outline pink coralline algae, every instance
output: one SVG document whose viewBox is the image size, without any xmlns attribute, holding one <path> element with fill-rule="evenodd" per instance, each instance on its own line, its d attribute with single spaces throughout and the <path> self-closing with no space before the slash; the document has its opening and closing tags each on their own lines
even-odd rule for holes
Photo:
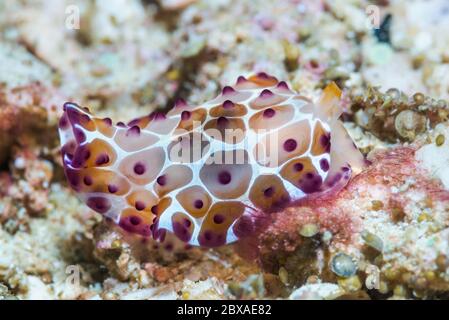
<svg viewBox="0 0 449 320">
<path fill-rule="evenodd" d="M 415 157 L 416 146 L 410 147 L 399 147 L 389 150 L 378 151 L 370 158 L 372 164 L 355 177 L 337 194 L 331 194 L 314 198 L 305 198 L 299 206 L 288 208 L 272 215 L 269 226 L 253 237 L 245 239 L 238 244 L 237 250 L 242 256 L 259 262 L 265 270 L 276 273 L 280 266 L 279 261 L 284 261 L 284 266 L 290 273 L 291 278 L 302 281 L 309 275 L 320 272 L 312 262 L 316 254 L 316 248 L 323 242 L 322 236 L 326 232 L 332 235 L 332 248 L 353 247 L 360 247 L 358 240 L 363 233 L 365 225 L 366 215 L 385 215 L 384 229 L 390 224 L 396 225 L 413 219 L 407 208 L 415 203 L 414 199 L 410 198 L 410 194 L 420 194 L 425 200 L 426 206 L 433 208 L 441 204 L 447 206 L 449 202 L 449 191 L 445 190 L 439 181 L 432 178 L 426 170 L 420 167 Z M 310 225 L 316 226 L 316 237 L 309 237 L 302 234 L 301 230 Z M 411 179 L 414 183 L 408 186 L 408 192 L 392 192 L 399 186 L 406 186 Z M 382 214 L 378 212 L 380 206 Z M 323 273 L 323 277 L 330 276 Z"/>
<path fill-rule="evenodd" d="M 286 83 L 264 73 L 245 78 L 241 75 L 234 86 L 225 86 L 218 97 L 199 106 L 191 106 L 180 100 L 168 114 L 155 113 L 133 120 L 127 124 L 120 122 L 113 126 L 111 119 L 94 118 L 88 110 L 73 103 L 66 103 L 59 125 L 65 173 L 70 185 L 90 208 L 112 220 L 127 232 L 163 242 L 170 233 L 191 246 L 214 247 L 234 242 L 256 232 L 270 214 L 288 207 L 297 206 L 301 200 L 325 194 L 334 194 L 347 184 L 353 172 L 359 172 L 364 164 L 364 160 L 338 119 L 341 113 L 339 105 L 341 92 L 334 83 L 326 87 L 321 97 L 316 103 L 292 91 Z"/>
</svg>

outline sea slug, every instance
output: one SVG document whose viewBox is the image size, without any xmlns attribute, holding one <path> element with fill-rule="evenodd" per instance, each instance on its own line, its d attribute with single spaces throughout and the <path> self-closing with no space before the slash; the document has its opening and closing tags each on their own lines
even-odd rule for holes
<svg viewBox="0 0 449 320">
<path fill-rule="evenodd" d="M 201 105 L 191 106 L 181 100 L 166 114 L 156 112 L 131 121 L 127 124 L 120 122 L 114 125 L 109 118 L 102 119 L 93 117 L 88 109 L 69 102 L 64 105 L 64 112 L 59 124 L 64 170 L 70 186 L 90 208 L 114 221 L 127 232 L 163 241 L 168 231 L 189 245 L 212 247 L 230 243 L 251 234 L 256 227 L 256 219 L 289 206 L 299 205 L 301 199 L 338 191 L 347 183 L 352 173 L 360 170 L 365 161 L 338 119 L 341 113 L 339 103 L 341 92 L 334 83 L 328 84 L 319 100 L 315 102 L 292 91 L 286 83 L 264 73 L 246 77 L 240 76 L 234 86 L 225 86 L 218 97 Z"/>
</svg>

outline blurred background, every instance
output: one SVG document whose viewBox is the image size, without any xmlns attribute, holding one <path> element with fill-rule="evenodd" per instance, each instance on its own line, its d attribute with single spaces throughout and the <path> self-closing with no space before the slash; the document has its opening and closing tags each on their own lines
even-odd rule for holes
<svg viewBox="0 0 449 320">
<path fill-rule="evenodd" d="M 112 298 L 128 294 L 136 288 L 178 277 L 185 293 L 194 284 L 183 281 L 189 269 L 190 278 L 205 281 L 198 290 L 219 298 L 224 294 L 208 276 L 215 275 L 226 283 L 242 281 L 259 270 L 225 250 L 198 256 L 194 263 L 188 260 L 171 269 L 151 264 L 141 268 L 132 258 L 128 247 L 113 247 L 106 233 L 95 234 L 93 226 L 99 224 L 99 218 L 80 204 L 67 188 L 61 171 L 56 127 L 64 101 L 74 101 L 89 108 L 96 114 L 124 121 L 158 110 L 168 110 L 179 97 L 195 105 L 214 97 L 222 86 L 234 83 L 238 76 L 263 71 L 289 82 L 297 92 L 315 98 L 326 84 L 334 80 L 344 92 L 343 101 L 345 124 L 359 147 L 366 154 L 378 145 L 384 148 L 395 143 L 411 143 L 420 134 L 446 120 L 448 115 L 446 100 L 449 96 L 449 2 L 445 0 L 281 0 L 17 0 L 0 0 L 0 295 L 24 298 L 88 298 L 93 297 Z M 84 277 L 75 289 L 66 287 L 67 268 L 72 265 L 81 266 Z M 281 276 L 268 279 L 273 296 L 286 296 Z M 163 297 L 176 298 L 178 290 L 144 292 L 135 298 L 146 298 L 159 294 Z M 257 288 L 261 277 L 252 277 L 247 284 Z M 111 245 L 107 250 L 95 241 Z M 222 265 L 223 261 L 233 266 L 232 270 Z M 263 296 L 265 291 L 252 294 Z"/>
</svg>

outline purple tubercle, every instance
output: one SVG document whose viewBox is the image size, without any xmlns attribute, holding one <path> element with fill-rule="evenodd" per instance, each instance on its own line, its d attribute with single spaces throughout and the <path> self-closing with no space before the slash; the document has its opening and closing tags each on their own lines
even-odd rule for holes
<svg viewBox="0 0 449 320">
<path fill-rule="evenodd" d="M 265 189 L 264 192 L 264 196 L 267 197 L 272 197 L 274 194 L 274 187 L 269 187 Z"/>
<path fill-rule="evenodd" d="M 299 172 L 303 170 L 304 169 L 304 165 L 301 163 L 295 163 L 293 167 L 296 172 Z"/>
<path fill-rule="evenodd" d="M 98 155 L 95 162 L 97 166 L 103 165 L 108 163 L 110 160 L 108 155 L 104 153 L 105 154 L 102 154 Z"/>
<path fill-rule="evenodd" d="M 69 169 L 66 169 L 65 172 L 67 178 L 69 183 L 72 187 L 73 189 L 78 190 L 80 182 L 80 177 L 78 171 L 73 170 Z"/>
<path fill-rule="evenodd" d="M 320 168 L 325 172 L 327 172 L 329 169 L 330 168 L 329 163 L 327 159 L 321 159 L 320 162 Z"/>
<path fill-rule="evenodd" d="M 341 173 L 338 173 L 336 174 L 330 178 L 328 182 L 327 183 L 329 186 L 330 187 L 336 186 L 334 185 L 337 184 L 342 178 L 342 177 Z"/>
<path fill-rule="evenodd" d="M 247 80 L 244 76 L 239 76 L 237 79 L 237 84 L 245 83 Z"/>
<path fill-rule="evenodd" d="M 190 241 L 192 235 L 191 234 L 189 231 L 188 227 L 179 222 L 173 222 L 172 227 L 173 225 L 173 231 L 174 233 L 181 241 L 186 242 Z"/>
<path fill-rule="evenodd" d="M 66 115 L 64 114 L 60 119 L 59 124 L 59 128 L 63 129 L 67 129 L 69 125 L 69 122 Z"/>
<path fill-rule="evenodd" d="M 225 102 L 224 100 L 223 107 L 225 109 L 232 109 L 235 105 L 232 101 L 228 100 L 226 100 Z"/>
<path fill-rule="evenodd" d="M 185 121 L 190 119 L 191 115 L 191 112 L 189 111 L 183 111 L 181 114 L 181 120 Z"/>
<path fill-rule="evenodd" d="M 330 141 L 330 133 L 326 134 L 323 134 L 320 138 L 320 142 L 322 146 L 322 148 L 323 146 L 328 154 L 330 151 L 331 144 Z"/>
<path fill-rule="evenodd" d="M 88 186 L 92 185 L 93 181 L 91 177 L 89 176 L 85 176 L 83 180 L 84 184 L 87 186 Z"/>
<path fill-rule="evenodd" d="M 185 100 L 181 98 L 178 98 L 175 103 L 175 107 L 178 108 L 183 108 L 187 106 L 187 104 Z"/>
<path fill-rule="evenodd" d="M 113 194 L 117 192 L 118 191 L 118 187 L 114 185 L 108 185 L 108 191 Z"/>
<path fill-rule="evenodd" d="M 86 140 L 86 136 L 83 130 L 81 129 L 77 126 L 76 125 L 73 129 L 73 133 L 78 144 L 82 143 Z"/>
<path fill-rule="evenodd" d="M 136 210 L 141 211 L 145 209 L 146 207 L 144 202 L 140 201 L 136 201 L 135 204 L 135 206 Z"/>
<path fill-rule="evenodd" d="M 160 186 L 164 186 L 167 182 L 167 179 L 165 175 L 162 175 L 158 177 L 156 181 L 157 181 L 157 182 Z"/>
<path fill-rule="evenodd" d="M 227 171 L 223 171 L 218 174 L 218 180 L 221 184 L 225 185 L 230 183 L 231 179 L 231 174 Z"/>
<path fill-rule="evenodd" d="M 149 116 L 151 120 L 159 121 L 160 120 L 164 120 L 166 119 L 166 115 L 164 113 L 155 111 L 156 112 L 152 112 Z"/>
<path fill-rule="evenodd" d="M 220 224 L 224 222 L 225 218 L 224 216 L 220 214 L 216 214 L 213 219 L 214 223 L 216 224 Z"/>
<path fill-rule="evenodd" d="M 217 126 L 221 128 L 223 128 L 227 126 L 229 122 L 229 120 L 225 117 L 222 116 L 217 119 Z"/>
<path fill-rule="evenodd" d="M 203 204 L 204 205 L 202 200 L 201 199 L 197 199 L 196 201 L 195 199 L 194 206 L 196 209 L 200 209 L 203 208 Z"/>
<path fill-rule="evenodd" d="M 283 146 L 285 151 L 290 152 L 294 151 L 296 149 L 297 145 L 297 144 L 296 140 L 292 139 L 287 139 L 284 143 L 284 145 Z"/>
<path fill-rule="evenodd" d="M 140 127 L 139 127 L 136 125 L 133 126 L 127 130 L 126 135 L 127 136 L 135 137 L 140 135 Z"/>
<path fill-rule="evenodd" d="M 277 87 L 281 89 L 287 89 L 287 90 L 289 89 L 288 84 L 284 81 L 282 81 L 278 83 Z"/>
<path fill-rule="evenodd" d="M 226 95 L 234 93 L 235 91 L 232 87 L 228 86 L 224 86 L 226 87 L 223 87 L 222 92 L 223 95 Z"/>
<path fill-rule="evenodd" d="M 220 233 L 215 233 L 211 231 L 207 230 L 203 234 L 199 236 L 199 244 L 206 247 L 215 247 L 223 245 L 226 242 L 225 235 Z"/>
<path fill-rule="evenodd" d="M 269 98 L 273 96 L 274 95 L 273 92 L 268 89 L 264 89 L 260 94 L 260 97 L 263 98 Z"/>
<path fill-rule="evenodd" d="M 83 167 L 86 161 L 90 158 L 91 154 L 87 147 L 85 146 L 79 146 L 76 150 L 73 158 L 71 163 L 74 168 L 79 168 Z"/>
<path fill-rule="evenodd" d="M 87 201 L 87 203 L 86 203 L 89 207 L 97 212 L 101 213 L 105 213 L 111 208 L 111 204 L 108 199 L 107 199 L 103 197 L 90 197 Z"/>
<path fill-rule="evenodd" d="M 111 118 L 110 118 L 106 117 L 108 118 L 103 118 L 102 121 L 108 126 L 112 126 L 112 122 Z"/>
<path fill-rule="evenodd" d="M 266 118 L 272 118 L 275 114 L 276 113 L 274 109 L 270 108 L 269 108 L 265 110 L 264 109 L 263 116 Z"/>
<path fill-rule="evenodd" d="M 141 175 L 145 173 L 145 168 L 144 164 L 143 164 L 139 162 L 137 163 L 136 163 L 134 167 L 134 171 L 137 175 Z"/>
<path fill-rule="evenodd" d="M 140 224 L 142 220 L 140 217 L 136 216 L 131 216 L 129 220 L 132 225 L 136 226 Z"/>
<path fill-rule="evenodd" d="M 317 192 L 321 190 L 322 183 L 322 179 L 320 175 L 314 174 L 309 172 L 306 176 L 307 178 L 303 180 L 298 180 L 299 188 L 305 193 L 312 193 Z"/>
</svg>

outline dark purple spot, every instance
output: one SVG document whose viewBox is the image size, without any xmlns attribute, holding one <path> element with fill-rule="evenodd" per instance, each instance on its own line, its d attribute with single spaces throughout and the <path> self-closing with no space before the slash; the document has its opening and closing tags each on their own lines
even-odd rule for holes
<svg viewBox="0 0 449 320">
<path fill-rule="evenodd" d="M 80 143 L 84 142 L 86 139 L 85 132 L 84 134 L 83 130 L 78 127 L 76 127 L 73 129 L 73 133 L 77 142 Z"/>
<path fill-rule="evenodd" d="M 270 108 L 269 108 L 265 110 L 264 109 L 263 116 L 266 118 L 272 118 L 275 114 L 276 113 L 274 109 Z"/>
<path fill-rule="evenodd" d="M 74 187 L 75 191 L 79 185 L 80 181 L 80 179 L 78 171 L 67 169 L 66 171 L 66 175 L 69 182 L 73 189 Z"/>
<path fill-rule="evenodd" d="M 88 160 L 91 154 L 88 148 L 84 145 L 79 147 L 78 147 L 75 152 L 72 162 L 72 166 L 76 168 L 80 168 L 83 167 L 86 161 L 87 160 Z"/>
<path fill-rule="evenodd" d="M 264 190 L 264 196 L 267 197 L 272 197 L 274 194 L 274 187 L 268 187 L 268 188 Z"/>
<path fill-rule="evenodd" d="M 172 251 L 174 247 L 172 243 L 167 243 L 164 247 L 165 250 L 168 251 Z"/>
<path fill-rule="evenodd" d="M 308 173 L 308 179 L 298 181 L 299 188 L 305 193 L 312 193 L 317 192 L 321 190 L 322 180 L 321 176 L 319 175 L 309 174 L 311 175 L 310 177 Z"/>
<path fill-rule="evenodd" d="M 185 121 L 190 119 L 191 115 L 191 112 L 189 111 L 183 111 L 181 114 L 181 120 Z"/>
<path fill-rule="evenodd" d="M 224 128 L 225 127 L 228 125 L 229 121 L 226 117 L 220 117 L 217 119 L 217 123 L 218 127 Z"/>
<path fill-rule="evenodd" d="M 273 91 L 272 93 L 269 89 L 265 89 L 261 92 L 260 97 L 263 98 L 268 98 L 273 96 Z"/>
<path fill-rule="evenodd" d="M 203 208 L 203 204 L 204 205 L 202 200 L 198 199 L 196 201 L 195 199 L 194 206 L 196 209 L 200 209 Z"/>
<path fill-rule="evenodd" d="M 135 205 L 136 210 L 140 211 L 144 210 L 146 206 L 145 205 L 142 201 L 137 201 L 136 200 Z"/>
<path fill-rule="evenodd" d="M 157 111 L 153 112 L 149 115 L 150 120 L 156 120 L 154 121 L 162 120 L 166 119 L 166 115 L 164 113 Z"/>
<path fill-rule="evenodd" d="M 188 227 L 179 222 L 173 222 L 173 231 L 176 236 L 182 241 L 184 242 L 188 242 L 189 241 L 191 237 L 191 233 L 189 231 Z"/>
<path fill-rule="evenodd" d="M 328 154 L 330 151 L 330 145 L 331 147 L 330 138 L 330 134 L 323 134 L 320 138 L 320 142 L 323 147 Z"/>
<path fill-rule="evenodd" d="M 184 225 L 187 229 L 188 228 L 191 226 L 191 221 L 189 219 L 185 218 L 184 221 Z"/>
<path fill-rule="evenodd" d="M 321 159 L 320 162 L 320 168 L 325 172 L 327 172 L 329 169 L 329 163 L 327 159 Z"/>
<path fill-rule="evenodd" d="M 141 222 L 141 218 L 137 216 L 131 216 L 130 219 L 130 223 L 135 226 L 139 225 Z"/>
<path fill-rule="evenodd" d="M 158 207 L 159 206 L 156 205 L 152 206 L 151 211 L 153 214 L 157 215 L 158 211 Z"/>
<path fill-rule="evenodd" d="M 215 233 L 211 232 L 213 231 L 207 230 L 199 236 L 199 242 L 201 246 L 208 247 L 217 247 L 225 244 L 226 238 L 225 240 L 225 235 L 217 233 Z"/>
<path fill-rule="evenodd" d="M 108 191 L 111 193 L 116 193 L 118 191 L 118 187 L 114 185 L 108 185 Z"/>
<path fill-rule="evenodd" d="M 134 167 L 134 171 L 137 175 L 141 175 L 145 173 L 145 166 L 141 163 L 136 163 Z"/>
<path fill-rule="evenodd" d="M 240 84 L 245 82 L 248 80 L 243 76 L 239 76 L 237 79 L 237 84 Z"/>
<path fill-rule="evenodd" d="M 284 81 L 282 81 L 278 83 L 277 87 L 280 88 L 285 89 L 289 89 L 289 88 L 286 82 Z"/>
<path fill-rule="evenodd" d="M 230 94 L 235 92 L 235 91 L 232 87 L 228 86 L 225 86 L 222 90 L 222 94 L 225 95 Z"/>
<path fill-rule="evenodd" d="M 331 187 L 335 186 L 336 183 L 341 180 L 342 176 L 341 173 L 338 173 L 336 174 L 332 177 L 329 179 L 328 184 Z"/>
<path fill-rule="evenodd" d="M 133 136 L 131 137 L 139 136 L 140 134 L 140 127 L 139 127 L 136 125 L 133 126 L 127 130 L 126 135 L 127 136 Z"/>
<path fill-rule="evenodd" d="M 225 219 L 223 215 L 219 214 L 216 214 L 213 219 L 213 220 L 215 224 L 219 224 L 223 223 Z"/>
<path fill-rule="evenodd" d="M 295 150 L 297 146 L 297 144 L 296 140 L 292 139 L 289 139 L 284 142 L 284 150 L 288 152 L 291 152 Z"/>
<path fill-rule="evenodd" d="M 108 126 L 112 126 L 112 120 L 109 118 L 105 118 L 101 120 Z"/>
<path fill-rule="evenodd" d="M 181 98 L 178 98 L 175 103 L 175 107 L 181 108 L 187 106 L 187 104 L 185 100 Z"/>
<path fill-rule="evenodd" d="M 166 184 L 167 180 L 165 175 L 162 175 L 158 177 L 156 181 L 157 181 L 157 182 L 160 186 L 164 186 Z"/>
<path fill-rule="evenodd" d="M 87 203 L 86 204 L 92 209 L 100 213 L 106 213 L 111 207 L 111 205 L 108 199 L 101 197 L 90 197 L 87 201 Z"/>
<path fill-rule="evenodd" d="M 267 74 L 264 72 L 259 72 L 257 75 L 258 77 L 263 79 L 267 79 L 269 78 L 268 74 Z"/>
<path fill-rule="evenodd" d="M 223 104 L 223 108 L 226 109 L 232 109 L 235 105 L 232 101 L 228 100 L 226 100 Z"/>
<path fill-rule="evenodd" d="M 93 181 L 91 177 L 89 176 L 85 176 L 83 180 L 84 184 L 88 186 L 92 185 Z"/>
<path fill-rule="evenodd" d="M 309 172 L 309 173 L 306 174 L 306 178 L 308 179 L 312 179 L 315 175 L 314 174 Z"/>
<path fill-rule="evenodd" d="M 119 122 L 118 121 L 116 125 L 119 127 L 125 128 L 126 127 L 125 123 L 124 123 L 120 121 Z"/>
<path fill-rule="evenodd" d="M 293 167 L 296 172 L 299 172 L 303 170 L 304 166 L 302 163 L 295 163 Z"/>
<path fill-rule="evenodd" d="M 231 180 L 231 174 L 227 171 L 223 171 L 219 173 L 218 178 L 218 179 L 220 183 L 225 185 L 229 183 Z"/>
<path fill-rule="evenodd" d="M 68 122 L 66 115 L 64 114 L 61 118 L 59 122 L 59 128 L 64 129 L 66 129 L 67 128 L 69 123 Z"/>
<path fill-rule="evenodd" d="M 106 154 L 100 154 L 97 158 L 95 163 L 96 163 L 97 166 L 103 165 L 108 163 L 109 161 L 110 160 L 108 155 Z"/>
<path fill-rule="evenodd" d="M 81 119 L 83 123 L 87 123 L 92 120 L 90 118 L 88 115 L 84 114 L 83 113 L 80 117 L 80 119 Z M 86 111 L 86 109 L 84 109 L 85 111 Z M 87 112 L 88 110 L 87 108 Z"/>
<path fill-rule="evenodd" d="M 341 170 L 345 172 L 348 172 L 350 169 L 347 167 L 342 167 Z"/>
</svg>

